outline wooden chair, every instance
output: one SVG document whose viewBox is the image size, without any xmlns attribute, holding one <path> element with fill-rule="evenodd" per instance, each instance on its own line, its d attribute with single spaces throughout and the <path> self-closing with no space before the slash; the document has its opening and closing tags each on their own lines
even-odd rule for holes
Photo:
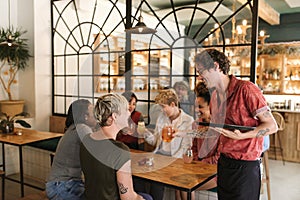
<svg viewBox="0 0 300 200">
<path fill-rule="evenodd" d="M 263 184 L 266 183 L 267 188 L 267 192 L 268 200 L 271 200 L 271 196 L 270 183 L 269 168 L 269 164 L 268 160 L 269 162 L 268 150 L 264 152 L 262 161 L 263 167 L 264 172 L 263 175 L 261 183 L 261 189 L 262 187 L 261 191 L 263 191 Z"/>
<path fill-rule="evenodd" d="M 283 151 L 280 134 L 284 130 L 285 126 L 285 121 L 283 116 L 278 112 L 272 112 L 273 115 L 276 121 L 278 126 L 278 129 L 277 133 L 271 135 L 270 138 L 271 143 L 270 144 L 270 151 L 274 151 L 275 156 L 275 160 L 277 160 L 277 151 L 279 150 L 283 162 L 283 166 L 285 164 L 284 155 L 283 156 Z"/>
<path fill-rule="evenodd" d="M 54 132 L 63 133 L 65 132 L 65 125 L 66 117 L 62 116 L 50 116 L 49 121 L 49 128 L 50 132 Z"/>
<path fill-rule="evenodd" d="M 2 199 L 3 200 L 5 199 L 5 172 L 1 170 L 0 171 L 0 176 L 2 180 L 2 186 L 1 190 L 2 194 L 1 193 Z"/>
</svg>

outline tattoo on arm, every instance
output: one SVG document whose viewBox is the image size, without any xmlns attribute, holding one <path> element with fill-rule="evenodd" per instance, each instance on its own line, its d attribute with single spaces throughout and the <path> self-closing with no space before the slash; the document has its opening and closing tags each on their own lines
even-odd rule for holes
<svg viewBox="0 0 300 200">
<path fill-rule="evenodd" d="M 262 137 L 266 135 L 266 133 L 270 131 L 270 129 L 268 128 L 265 130 L 259 130 L 256 136 L 258 139 L 258 137 Z"/>
<path fill-rule="evenodd" d="M 123 194 L 127 193 L 128 189 L 128 188 L 123 185 L 122 183 L 118 182 L 119 190 L 121 194 Z"/>
</svg>

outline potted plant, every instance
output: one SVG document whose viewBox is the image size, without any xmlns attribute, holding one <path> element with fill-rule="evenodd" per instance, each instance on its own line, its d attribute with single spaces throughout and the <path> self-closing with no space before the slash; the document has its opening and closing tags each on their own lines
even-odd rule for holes
<svg viewBox="0 0 300 200">
<path fill-rule="evenodd" d="M 19 113 L 23 111 L 24 100 L 21 110 L 15 111 L 16 112 L 4 110 L 2 105 L 6 103 L 11 103 L 15 104 L 17 100 L 13 100 L 11 88 L 12 84 L 17 83 L 16 76 L 19 70 L 24 70 L 28 67 L 27 63 L 30 57 L 28 44 L 27 43 L 27 39 L 22 38 L 22 35 L 28 31 L 24 31 L 20 28 L 14 29 L 12 26 L 6 29 L 2 28 L 0 30 L 0 81 L 2 86 L 8 97 L 8 101 L 1 101 L 0 103 L 1 107 L 1 111 L 6 113 L 11 116 L 15 114 L 15 113 Z"/>
<path fill-rule="evenodd" d="M 9 133 L 14 132 L 14 123 L 17 123 L 26 128 L 31 128 L 31 125 L 29 124 L 25 121 L 19 118 L 21 118 L 26 117 L 30 115 L 26 112 L 23 112 L 15 115 L 11 117 L 5 113 L 1 112 L 0 113 L 0 129 L 2 132 L 3 133 Z"/>
</svg>

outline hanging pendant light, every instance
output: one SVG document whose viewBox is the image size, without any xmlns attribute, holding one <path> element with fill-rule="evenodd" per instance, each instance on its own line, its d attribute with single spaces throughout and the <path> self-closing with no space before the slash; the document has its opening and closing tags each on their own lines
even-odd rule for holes
<svg viewBox="0 0 300 200">
<path fill-rule="evenodd" d="M 134 34 L 153 34 L 157 32 L 156 30 L 148 27 L 146 25 L 143 21 L 142 12 L 142 7 L 141 5 L 140 12 L 140 16 L 139 16 L 137 24 L 133 27 L 125 30 L 125 32 L 126 32 Z M 141 3 L 142 5 L 142 2 Z"/>
<path fill-rule="evenodd" d="M 13 42 L 13 37 L 10 35 L 8 35 L 7 41 L 6 41 L 8 46 L 12 46 L 14 41 Z"/>
</svg>

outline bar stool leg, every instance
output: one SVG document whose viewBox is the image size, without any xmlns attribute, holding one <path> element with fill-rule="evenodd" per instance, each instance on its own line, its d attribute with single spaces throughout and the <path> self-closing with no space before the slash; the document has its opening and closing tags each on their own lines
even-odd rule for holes
<svg viewBox="0 0 300 200">
<path fill-rule="evenodd" d="M 275 160 L 277 160 L 277 137 L 278 131 L 277 133 L 275 133 L 273 138 L 274 140 L 274 144 L 273 142 L 274 146 Z"/>
<path fill-rule="evenodd" d="M 276 136 L 278 137 L 279 148 L 281 155 L 283 163 L 284 166 L 285 164 L 285 162 L 283 154 L 283 150 L 281 142 L 280 135 Z M 275 155 L 276 155 L 276 154 L 275 153 Z"/>
<path fill-rule="evenodd" d="M 265 151 L 264 154 L 263 158 L 263 162 L 265 173 L 265 180 L 267 188 L 267 190 L 268 200 L 271 200 L 271 195 L 270 184 L 269 169 L 269 162 L 268 151 Z"/>
</svg>

